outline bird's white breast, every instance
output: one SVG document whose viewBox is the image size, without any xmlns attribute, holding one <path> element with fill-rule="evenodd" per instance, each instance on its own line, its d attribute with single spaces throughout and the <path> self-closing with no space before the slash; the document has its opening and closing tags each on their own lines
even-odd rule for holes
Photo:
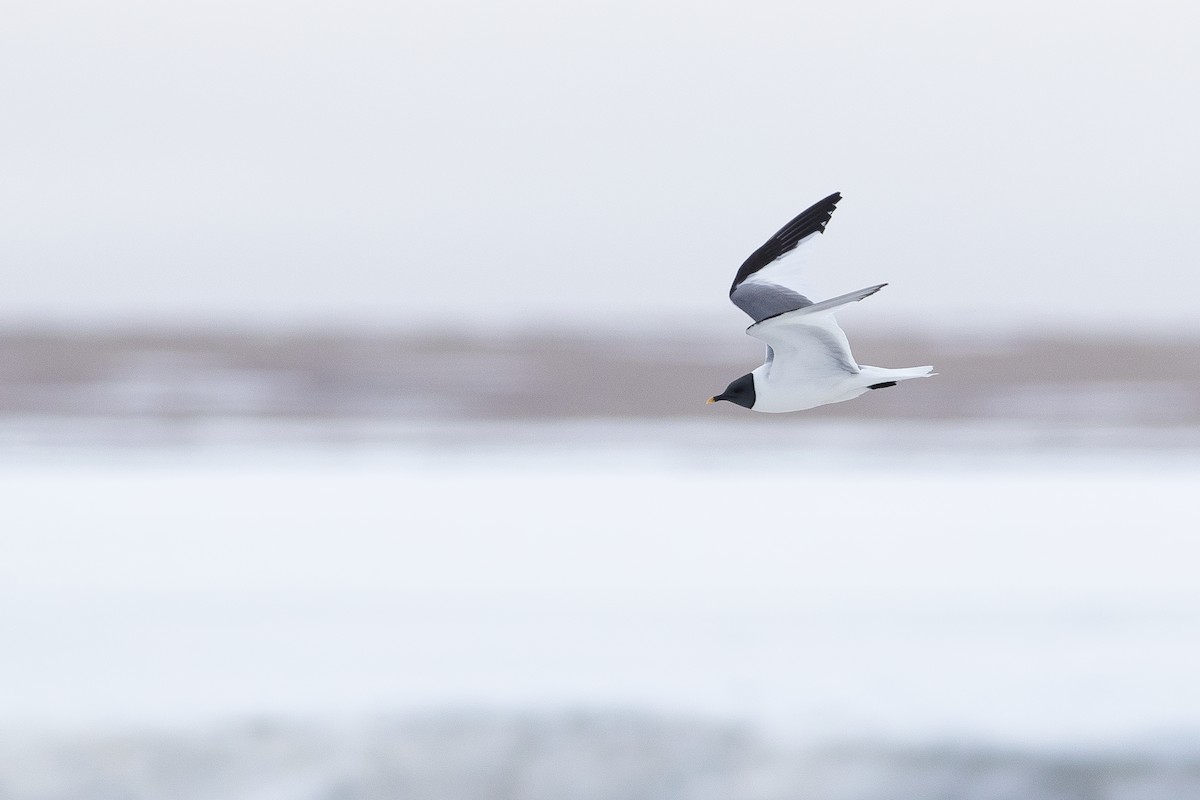
<svg viewBox="0 0 1200 800">
<path fill-rule="evenodd" d="M 768 413 L 782 413 L 809 409 L 822 405 L 850 400 L 869 390 L 861 375 L 847 374 L 835 377 L 807 374 L 790 374 L 764 365 L 753 371 L 756 395 L 753 410 Z"/>
</svg>

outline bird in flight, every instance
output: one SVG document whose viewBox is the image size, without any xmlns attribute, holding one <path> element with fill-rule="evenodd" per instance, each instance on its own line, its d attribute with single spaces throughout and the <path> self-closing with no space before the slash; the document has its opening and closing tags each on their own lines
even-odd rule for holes
<svg viewBox="0 0 1200 800">
<path fill-rule="evenodd" d="M 874 294 L 887 284 L 880 284 L 818 302 L 809 299 L 810 291 L 804 288 L 804 245 L 824 230 L 842 196 L 836 192 L 799 214 L 750 256 L 739 269 L 730 288 L 730 300 L 755 321 L 745 332 L 767 344 L 765 363 L 730 383 L 724 392 L 708 399 L 709 404 L 724 400 L 758 412 L 790 412 L 853 399 L 871 390 L 894 386 L 900 381 L 934 375 L 932 366 L 891 369 L 857 364 L 851 353 L 848 340 L 833 316 L 839 308 Z"/>
</svg>

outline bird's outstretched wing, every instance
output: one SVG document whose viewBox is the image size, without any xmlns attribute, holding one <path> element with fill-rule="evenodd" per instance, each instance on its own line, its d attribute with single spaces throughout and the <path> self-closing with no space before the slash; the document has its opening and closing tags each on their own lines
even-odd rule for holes
<svg viewBox="0 0 1200 800">
<path fill-rule="evenodd" d="M 769 380 L 803 382 L 860 373 L 860 369 L 851 352 L 847 338 L 831 313 L 800 314 L 784 314 L 751 326 L 746 332 L 767 344 L 769 356 L 767 362 Z"/>
<path fill-rule="evenodd" d="M 834 193 L 810 207 L 793 219 L 750 256 L 740 267 L 730 288 L 730 300 L 757 322 L 811 305 L 812 301 L 800 291 L 803 262 L 793 257 L 784 262 L 779 261 L 817 234 L 822 233 L 841 197 L 840 193 Z"/>
<path fill-rule="evenodd" d="M 834 317 L 836 310 L 845 305 L 859 301 L 877 292 L 887 284 L 879 284 L 773 316 L 750 326 L 746 333 L 766 343 L 768 352 L 768 368 L 772 374 L 781 371 L 796 379 L 837 374 L 855 374 L 861 371 L 851 352 L 849 342 Z"/>
</svg>

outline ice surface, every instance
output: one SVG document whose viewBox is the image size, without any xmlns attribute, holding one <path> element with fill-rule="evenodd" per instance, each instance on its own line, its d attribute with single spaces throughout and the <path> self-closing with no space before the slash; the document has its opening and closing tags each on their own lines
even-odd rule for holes
<svg viewBox="0 0 1200 800">
<path fill-rule="evenodd" d="M 446 708 L 539 710 L 628 708 L 735 720 L 808 743 L 867 737 L 906 742 L 963 740 L 1035 747 L 1101 746 L 1200 728 L 1200 657 L 1195 494 L 1200 468 L 1183 458 L 1087 452 L 1045 458 L 1034 452 L 981 463 L 928 453 L 877 458 L 870 447 L 797 449 L 794 459 L 762 458 L 718 447 L 677 457 L 626 442 L 616 449 L 496 447 L 481 454 L 393 451 L 257 449 L 7 458 L 1 467 L 0 639 L 9 644 L 0 665 L 0 703 L 9 729 L 184 725 L 256 715 L 345 717 Z"/>
<path fill-rule="evenodd" d="M 129 800 L 189 800 L 335 798 L 342 800 L 564 800 L 892 800 L 896 798 L 974 800 L 1177 800 L 1200 793 L 1200 770 L 1195 759 L 1142 752 L 1045 753 L 959 744 L 913 747 L 856 744 L 810 748 L 780 745 L 740 726 L 704 720 L 610 711 L 545 714 L 448 713 L 404 718 L 378 718 L 356 724 L 262 721 L 197 729 L 0 741 L 0 785 L 11 800 L 75 800 L 79 798 L 120 797 Z"/>
</svg>

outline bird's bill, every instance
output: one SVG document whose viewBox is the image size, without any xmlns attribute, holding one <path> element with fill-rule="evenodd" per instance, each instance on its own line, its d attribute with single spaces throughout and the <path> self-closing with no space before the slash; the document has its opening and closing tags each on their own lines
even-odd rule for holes
<svg viewBox="0 0 1200 800">
<path fill-rule="evenodd" d="M 717 402 L 717 398 L 715 397 L 711 397 L 706 400 L 706 404 L 713 404 Z"/>
</svg>

